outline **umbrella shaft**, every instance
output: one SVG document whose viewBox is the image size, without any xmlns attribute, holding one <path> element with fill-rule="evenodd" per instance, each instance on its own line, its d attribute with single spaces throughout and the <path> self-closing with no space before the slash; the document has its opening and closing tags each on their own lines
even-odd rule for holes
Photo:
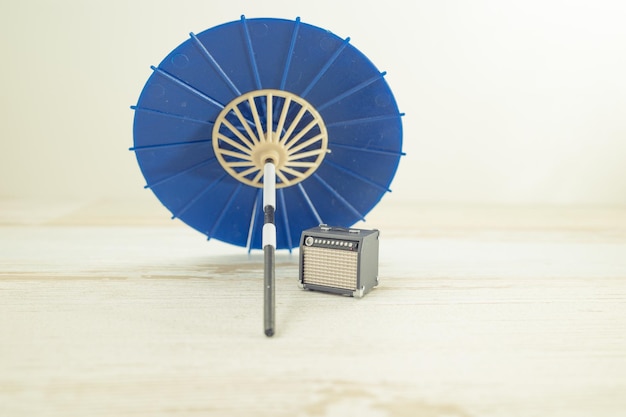
<svg viewBox="0 0 626 417">
<path fill-rule="evenodd" d="M 264 328 L 266 336 L 270 337 L 274 335 L 275 317 L 275 251 L 276 245 L 275 210 L 276 193 L 275 188 L 276 177 L 274 164 L 268 161 L 264 167 L 264 186 L 263 191 L 264 213 L 263 239 L 264 259 Z"/>
<path fill-rule="evenodd" d="M 273 336 L 275 325 L 275 248 L 270 245 L 264 246 L 264 264 L 265 262 L 264 271 L 264 328 L 266 336 Z"/>
</svg>

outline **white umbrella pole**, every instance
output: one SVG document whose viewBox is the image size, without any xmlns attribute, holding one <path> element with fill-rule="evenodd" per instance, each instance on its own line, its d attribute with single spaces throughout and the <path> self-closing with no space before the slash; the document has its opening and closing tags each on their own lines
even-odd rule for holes
<svg viewBox="0 0 626 417">
<path fill-rule="evenodd" d="M 274 335 L 275 319 L 275 259 L 276 237 L 276 230 L 274 217 L 276 204 L 276 191 L 275 187 L 276 179 L 275 166 L 272 160 L 268 160 L 264 167 L 263 190 L 264 224 L 262 238 L 262 244 L 264 252 L 264 329 L 266 336 L 270 337 Z"/>
</svg>

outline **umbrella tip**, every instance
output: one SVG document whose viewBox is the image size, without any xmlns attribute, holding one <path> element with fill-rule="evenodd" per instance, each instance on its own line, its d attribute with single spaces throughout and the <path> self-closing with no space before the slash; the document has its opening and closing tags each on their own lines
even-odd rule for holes
<svg viewBox="0 0 626 417">
<path fill-rule="evenodd" d="M 265 335 L 268 337 L 272 337 L 274 334 L 274 329 L 270 328 L 269 329 L 265 329 Z"/>
</svg>

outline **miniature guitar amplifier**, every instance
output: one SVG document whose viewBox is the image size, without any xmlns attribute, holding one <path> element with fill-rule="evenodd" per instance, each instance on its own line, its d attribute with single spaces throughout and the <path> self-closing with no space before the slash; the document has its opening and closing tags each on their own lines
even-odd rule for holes
<svg viewBox="0 0 626 417">
<path fill-rule="evenodd" d="M 332 227 L 324 225 L 302 231 L 300 246 L 299 283 L 303 289 L 322 291 L 357 297 L 362 297 L 378 284 L 379 231 L 349 228 Z"/>
</svg>

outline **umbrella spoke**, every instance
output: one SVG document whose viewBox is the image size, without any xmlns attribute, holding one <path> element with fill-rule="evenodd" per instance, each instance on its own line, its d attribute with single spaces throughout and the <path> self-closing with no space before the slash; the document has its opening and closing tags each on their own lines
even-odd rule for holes
<svg viewBox="0 0 626 417">
<path fill-rule="evenodd" d="M 297 186 L 304 199 L 315 218 L 318 225 L 320 224 L 324 224 L 324 222 L 321 218 L 319 214 L 311 200 L 311 199 L 306 191 L 302 185 L 302 183 L 298 183 Z"/>
<path fill-rule="evenodd" d="M 302 168 L 306 168 L 318 166 L 316 162 L 294 162 L 290 161 L 284 165 L 287 167 Z"/>
<path fill-rule="evenodd" d="M 162 76 L 173 83 L 181 87 L 204 100 L 222 109 L 224 108 L 224 105 L 218 102 L 218 101 L 207 95 L 195 87 L 179 78 L 157 67 L 151 66 L 151 69 L 156 73 Z"/>
<path fill-rule="evenodd" d="M 260 170 L 259 171 L 252 181 L 253 184 L 260 184 L 260 181 L 263 176 L 263 172 L 264 171 Z"/>
<path fill-rule="evenodd" d="M 300 153 L 295 155 L 290 155 L 288 161 L 293 161 L 302 159 L 307 158 L 313 156 L 324 154 L 326 153 L 326 149 L 318 149 L 314 150 Z"/>
<path fill-rule="evenodd" d="M 235 113 L 239 120 L 241 124 L 244 128 L 253 142 L 259 142 L 260 140 L 251 129 L 250 125 L 254 123 L 247 120 L 243 115 L 238 107 L 239 106 L 234 106 L 231 110 Z M 224 120 L 226 120 L 225 117 Z"/>
<path fill-rule="evenodd" d="M 404 156 L 406 153 L 399 151 L 391 151 L 374 149 L 348 145 L 334 143 L 332 148 L 342 148 L 351 150 L 356 151 L 360 151 L 368 153 L 372 153 L 384 155 L 395 156 Z"/>
<path fill-rule="evenodd" d="M 281 138 L 279 142 L 279 143 L 284 144 L 287 142 L 295 129 L 304 115 L 308 109 L 304 106 L 302 106 L 297 114 L 293 119 L 290 124 L 287 131 L 285 133 Z"/>
<path fill-rule="evenodd" d="M 306 177 L 306 172 L 303 172 L 295 170 L 285 166 L 281 168 L 281 171 L 285 172 L 297 178 L 301 178 Z"/>
<path fill-rule="evenodd" d="M 239 90 L 221 67 L 210 53 L 203 43 L 200 41 L 194 33 L 190 33 L 190 37 L 196 44 L 203 54 L 208 60 L 212 66 L 226 83 L 230 88 L 233 93 L 237 95 L 237 96 L 242 94 Z"/>
<path fill-rule="evenodd" d="M 228 137 L 221 134 L 218 134 L 218 139 L 228 144 L 244 153 L 248 155 L 251 155 L 252 153 L 251 149 L 244 146 Z"/>
<path fill-rule="evenodd" d="M 254 172 L 258 171 L 258 167 L 254 166 L 250 168 L 240 172 L 239 171 L 237 175 L 240 177 L 245 177 Z"/>
<path fill-rule="evenodd" d="M 302 97 L 306 97 L 313 87 L 321 78 L 335 61 L 338 57 L 349 44 L 350 39 L 349 37 L 344 40 L 340 46 L 324 65 L 321 69 L 316 75 L 304 91 L 300 94 Z"/>
<path fill-rule="evenodd" d="M 165 148 L 178 147 L 208 143 L 213 142 L 209 139 L 207 140 L 185 141 L 161 144 L 147 145 L 132 147 L 128 149 L 131 151 L 139 151 L 152 150 L 160 148 Z"/>
<path fill-rule="evenodd" d="M 309 146 L 316 142 L 320 141 L 326 136 L 323 134 L 319 134 L 308 140 L 307 140 L 292 148 L 287 148 L 289 149 L 288 154 L 291 155 L 299 151 L 300 150 Z"/>
<path fill-rule="evenodd" d="M 300 19 L 298 16 L 294 22 L 294 26 L 292 34 L 291 39 L 289 50 L 286 59 L 280 86 L 280 90 L 284 90 L 291 63 L 293 59 L 293 54 L 294 50 L 300 25 Z"/>
<path fill-rule="evenodd" d="M 286 118 L 292 101 L 290 96 L 287 96 L 285 99 L 279 120 L 277 125 L 276 130 L 278 136 L 277 139 L 281 142 L 280 137 L 281 139 L 281 133 L 283 129 Z"/>
<path fill-rule="evenodd" d="M 235 198 L 239 192 L 243 184 L 238 184 L 231 194 L 226 204 L 221 211 L 217 219 L 213 225 L 210 231 L 209 230 L 206 234 L 209 241 L 214 234 L 214 233 L 217 228 L 221 223 L 226 213 L 230 210 L 230 206 L 231 206 Z"/>
<path fill-rule="evenodd" d="M 215 156 L 208 159 L 176 173 L 165 177 L 155 182 L 145 185 L 144 188 L 152 188 L 156 186 L 160 185 L 175 178 L 188 173 L 201 167 L 207 165 L 216 160 Z"/>
<path fill-rule="evenodd" d="M 216 180 L 211 182 L 210 184 L 198 193 L 191 199 L 181 208 L 175 213 L 173 211 L 172 219 L 179 218 L 183 214 L 199 200 L 203 196 L 209 191 L 217 185 L 225 178 L 227 174 L 224 174 Z"/>
<path fill-rule="evenodd" d="M 252 142 L 242 134 L 242 132 L 233 125 L 226 119 L 224 119 L 224 125 L 233 133 L 245 144 L 247 148 L 251 149 L 254 146 Z"/>
<path fill-rule="evenodd" d="M 343 127 L 353 125 L 370 123 L 380 121 L 390 120 L 394 120 L 399 117 L 404 116 L 404 113 L 397 113 L 393 114 L 376 116 L 372 116 L 364 118 L 348 120 L 340 121 L 327 124 L 327 128 L 338 126 L 336 127 Z"/>
<path fill-rule="evenodd" d="M 360 174 L 339 165 L 332 162 L 329 159 L 326 163 L 347 174 L 362 181 L 369 185 L 374 187 L 384 192 L 392 192 L 389 188 L 375 182 Z"/>
<path fill-rule="evenodd" d="M 287 141 L 283 142 L 285 143 L 285 148 L 288 150 L 294 145 L 306 134 L 314 127 L 318 125 L 318 121 L 316 120 L 312 120 L 312 121 L 308 123 L 305 127 L 300 130 L 297 135 Z"/>
<path fill-rule="evenodd" d="M 326 182 L 318 175 L 314 173 L 313 177 L 317 179 L 330 193 L 340 201 L 351 211 L 358 216 L 361 221 L 365 220 L 363 214 L 361 213 L 344 198 L 339 192 Z"/>
<path fill-rule="evenodd" d="M 192 122 L 202 124 L 213 125 L 215 122 L 209 121 L 201 120 L 169 112 L 148 108 L 141 107 L 137 106 L 131 106 L 131 109 L 136 111 L 155 114 L 161 116 L 168 117 L 181 120 L 187 122 Z"/>
<path fill-rule="evenodd" d="M 290 252 L 293 246 L 290 228 L 289 222 L 287 205 L 286 205 L 283 188 L 277 190 L 279 208 L 276 210 L 281 214 L 280 216 L 283 220 L 283 229 L 284 229 L 287 241 L 287 246 Z"/>
<path fill-rule="evenodd" d="M 254 74 L 254 78 L 256 83 L 257 89 L 261 89 L 260 73 L 259 72 L 256 60 L 248 27 L 247 22 L 245 16 L 241 15 L 241 22 L 244 30 L 245 38 L 249 61 L 251 65 L 253 74 Z"/>
<path fill-rule="evenodd" d="M 257 229 L 254 227 L 256 220 L 258 207 L 262 197 L 262 191 L 263 190 L 259 189 L 256 196 L 254 201 L 250 218 L 250 222 L 248 231 L 246 247 L 250 253 L 252 247 L 252 242 L 254 235 L 254 231 Z"/>
<path fill-rule="evenodd" d="M 262 124 L 261 125 L 260 115 L 256 106 L 256 104 L 254 100 L 254 97 L 250 96 L 247 101 L 249 103 L 254 120 L 255 125 L 258 133 L 258 136 L 261 142 L 265 141 L 265 137 Z"/>
<path fill-rule="evenodd" d="M 283 171 L 286 171 L 285 167 L 280 170 L 277 170 L 276 172 L 276 176 L 280 179 L 282 183 L 288 183 L 291 181 L 284 175 Z"/>
<path fill-rule="evenodd" d="M 266 96 L 266 140 L 269 142 L 273 142 L 273 134 L 272 130 L 273 122 L 273 96 L 270 90 Z"/>
<path fill-rule="evenodd" d="M 227 164 L 231 167 L 239 168 L 243 167 L 247 167 L 254 166 L 254 163 L 251 161 L 242 161 L 238 162 L 230 162 Z"/>
<path fill-rule="evenodd" d="M 252 161 L 252 157 L 249 155 L 244 154 L 231 151 L 227 150 L 221 150 L 220 152 L 220 156 L 224 156 L 224 155 L 233 157 L 242 160 L 248 161 Z M 226 162 L 225 160 L 224 164 L 228 164 L 227 160 Z"/>
<path fill-rule="evenodd" d="M 371 78 L 360 84 L 335 97 L 335 98 L 317 107 L 318 110 L 320 111 L 329 106 L 353 94 L 375 82 L 382 79 L 386 73 L 384 72 L 376 76 Z"/>
</svg>

